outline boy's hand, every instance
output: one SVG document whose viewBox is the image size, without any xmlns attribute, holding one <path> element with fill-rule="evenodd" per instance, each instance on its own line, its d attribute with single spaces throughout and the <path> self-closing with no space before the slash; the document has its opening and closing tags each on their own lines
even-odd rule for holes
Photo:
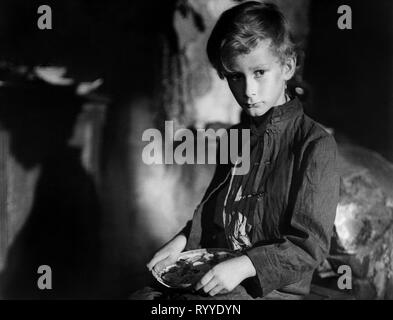
<svg viewBox="0 0 393 320">
<path fill-rule="evenodd" d="M 222 262 L 218 264 L 208 271 L 195 286 L 195 290 L 203 289 L 203 291 L 211 296 L 221 293 L 226 293 L 231 291 L 245 279 L 256 275 L 256 271 L 251 261 L 247 256 L 244 255 L 239 257 L 233 258 Z"/>
<path fill-rule="evenodd" d="M 180 234 L 171 240 L 155 253 L 152 259 L 146 265 L 150 272 L 153 268 L 156 271 L 160 270 L 174 263 L 177 259 L 180 254 L 184 249 L 187 241 L 184 235 Z"/>
</svg>

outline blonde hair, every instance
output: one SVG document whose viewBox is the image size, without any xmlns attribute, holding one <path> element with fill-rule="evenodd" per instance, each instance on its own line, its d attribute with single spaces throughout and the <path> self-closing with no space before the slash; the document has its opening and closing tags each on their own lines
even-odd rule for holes
<svg viewBox="0 0 393 320">
<path fill-rule="evenodd" d="M 214 27 L 207 44 L 207 54 L 210 62 L 217 71 L 220 78 L 224 79 L 229 70 L 226 64 L 234 57 L 240 54 L 246 54 L 256 47 L 260 40 L 271 40 L 271 48 L 283 64 L 289 58 L 297 56 L 297 49 L 291 35 L 289 25 L 287 21 L 276 5 L 271 3 L 262 3 L 254 1 L 249 1 L 233 7 L 222 14 Z"/>
</svg>

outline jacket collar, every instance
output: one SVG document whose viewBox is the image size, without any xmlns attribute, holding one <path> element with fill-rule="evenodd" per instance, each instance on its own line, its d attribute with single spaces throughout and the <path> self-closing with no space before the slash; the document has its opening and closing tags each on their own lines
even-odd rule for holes
<svg viewBox="0 0 393 320">
<path fill-rule="evenodd" d="M 261 136 L 268 130 L 273 131 L 271 132 L 280 131 L 281 127 L 285 126 L 289 119 L 291 119 L 303 113 L 303 108 L 301 103 L 299 99 L 296 97 L 289 101 L 279 106 L 274 107 L 268 110 L 264 115 L 257 117 L 248 117 L 248 124 L 252 134 L 259 136 Z"/>
</svg>

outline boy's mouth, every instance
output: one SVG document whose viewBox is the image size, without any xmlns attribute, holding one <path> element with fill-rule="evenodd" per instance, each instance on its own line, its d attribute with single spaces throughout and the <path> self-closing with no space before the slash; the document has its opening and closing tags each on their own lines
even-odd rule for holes
<svg viewBox="0 0 393 320">
<path fill-rule="evenodd" d="M 245 103 L 244 106 L 249 109 L 249 108 L 253 108 L 262 106 L 263 104 L 262 100 L 261 102 L 252 103 L 252 104 Z"/>
</svg>

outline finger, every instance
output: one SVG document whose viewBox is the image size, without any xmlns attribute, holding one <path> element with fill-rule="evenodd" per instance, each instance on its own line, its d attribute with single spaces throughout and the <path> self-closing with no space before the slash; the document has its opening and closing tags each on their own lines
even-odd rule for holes
<svg viewBox="0 0 393 320">
<path fill-rule="evenodd" d="M 205 293 L 208 293 L 214 288 L 218 285 L 218 283 L 217 279 L 213 277 L 206 285 L 202 288 Z"/>
<path fill-rule="evenodd" d="M 159 262 L 166 258 L 167 258 L 168 255 L 166 254 L 157 254 L 159 255 L 154 255 L 150 262 L 146 265 L 149 270 L 151 271 L 154 266 Z"/>
<path fill-rule="evenodd" d="M 198 282 L 195 287 L 195 288 L 197 291 L 203 287 L 213 278 L 214 274 L 211 268 Z"/>
<path fill-rule="evenodd" d="M 208 292 L 210 296 L 215 296 L 215 295 L 223 293 L 224 290 L 222 286 L 221 285 L 217 285 Z"/>
</svg>

